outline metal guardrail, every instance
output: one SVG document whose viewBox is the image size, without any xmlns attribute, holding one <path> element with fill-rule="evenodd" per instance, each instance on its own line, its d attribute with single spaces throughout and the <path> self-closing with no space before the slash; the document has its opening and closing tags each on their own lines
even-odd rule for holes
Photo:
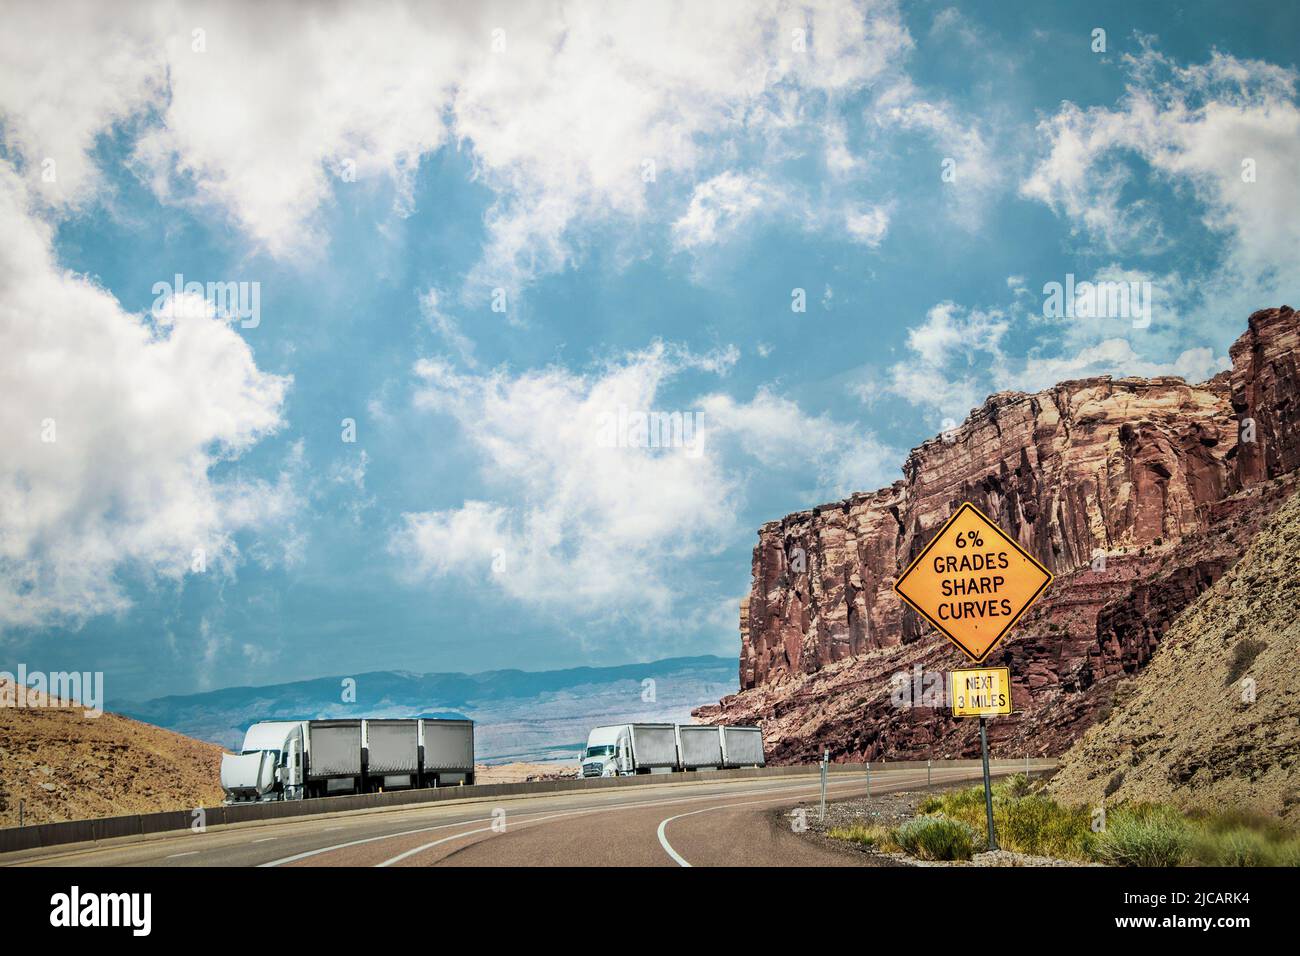
<svg viewBox="0 0 1300 956">
<path fill-rule="evenodd" d="M 578 792 L 640 786 L 809 775 L 817 772 L 817 764 L 603 778 L 573 779 L 448 787 L 202 808 L 205 828 L 252 822 L 261 822 L 351 811 L 413 807 L 426 804 L 565 792 Z M 195 821 L 196 810 L 173 811 L 31 825 L 0 829 L 0 853 L 130 837 L 142 839 L 155 834 L 189 829 Z M 869 766 L 875 772 L 926 768 L 928 761 L 887 761 Z M 868 772 L 868 764 L 831 764 L 830 773 L 835 777 Z M 979 759 L 935 761 L 934 766 L 945 768 L 980 767 Z M 1021 760 L 993 761 L 999 770 L 1018 770 L 1027 765 Z M 1050 769 L 1054 762 L 1038 761 L 1032 769 Z"/>
</svg>

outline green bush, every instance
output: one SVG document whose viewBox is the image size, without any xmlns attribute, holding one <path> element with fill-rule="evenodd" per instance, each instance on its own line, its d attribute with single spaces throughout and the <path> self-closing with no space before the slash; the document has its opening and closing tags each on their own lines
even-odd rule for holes
<svg viewBox="0 0 1300 956">
<path fill-rule="evenodd" d="M 849 825 L 832 827 L 827 832 L 830 837 L 856 843 L 866 848 L 884 851 L 889 851 L 899 849 L 890 838 L 889 831 L 882 827 L 873 825 L 855 823 Z"/>
<path fill-rule="evenodd" d="M 1031 795 L 1015 800 L 1003 801 L 995 805 L 995 823 L 1000 845 L 1006 849 L 1028 854 L 1080 860 L 1091 859 L 1095 837 L 1090 828 L 1090 815 L 1086 807 L 1062 807 L 1053 800 L 1043 795 Z"/>
<path fill-rule="evenodd" d="M 1017 773 L 995 787 L 996 795 L 1011 799 L 1026 797 L 1031 791 L 1031 785 L 1028 777 L 1022 773 Z"/>
<path fill-rule="evenodd" d="M 1051 799 L 1035 796 L 1012 801 L 1004 801 L 995 807 L 995 826 L 1000 843 L 1004 848 L 1032 854 L 1041 854 L 1041 844 L 1044 831 L 1054 812 L 1059 810 Z"/>
<path fill-rule="evenodd" d="M 1277 819 L 1256 811 L 1242 810 L 1228 810 L 1215 812 L 1193 811 L 1187 815 L 1203 829 L 1212 834 L 1218 834 L 1241 829 L 1256 831 L 1264 835 L 1272 842 L 1285 842 L 1293 835 L 1289 829 Z"/>
<path fill-rule="evenodd" d="M 974 852 L 976 834 L 973 828 L 962 821 L 942 816 L 920 816 L 905 822 L 893 831 L 892 838 L 903 850 L 921 859 L 940 861 L 969 860 Z"/>
<path fill-rule="evenodd" d="M 1092 861 L 1096 859 L 1096 844 L 1098 835 L 1091 830 L 1089 810 L 1085 807 L 1071 807 L 1050 821 L 1042 838 L 1041 851 L 1043 855 L 1078 861 Z"/>
<path fill-rule="evenodd" d="M 973 831 L 981 846 L 987 845 L 987 828 L 984 792 L 981 785 L 947 792 L 943 795 L 940 807 L 932 813 L 950 818 L 963 823 Z M 995 787 L 995 802 L 1001 799 L 997 794 L 997 787 Z"/>
<path fill-rule="evenodd" d="M 943 801 L 937 797 L 928 797 L 920 803 L 917 812 L 921 815 L 933 814 L 942 811 L 943 807 Z"/>
<path fill-rule="evenodd" d="M 1089 825 L 1089 814 L 1086 808 L 1064 808 L 1043 794 L 1029 792 L 1033 785 L 1022 774 L 994 786 L 994 818 L 1000 847 L 1017 852 L 1082 860 L 1091 859 L 1092 834 Z M 922 806 L 922 812 L 932 814 L 938 813 L 963 822 L 973 829 L 981 845 L 987 841 L 986 814 L 982 785 L 945 793 L 935 807 L 930 800 Z"/>
<path fill-rule="evenodd" d="M 1165 867 L 1178 866 L 1187 860 L 1193 843 L 1194 832 L 1183 816 L 1171 808 L 1151 805 L 1136 805 L 1115 810 L 1108 817 L 1106 830 L 1096 838 L 1094 852 L 1101 861 L 1118 866 Z"/>
<path fill-rule="evenodd" d="M 1275 853 L 1274 865 L 1285 867 L 1300 867 L 1300 838 L 1293 838 L 1278 845 Z"/>
<path fill-rule="evenodd" d="M 1277 848 L 1263 832 L 1242 827 L 1218 832 L 1203 831 L 1193 842 L 1192 857 L 1196 863 L 1211 866 L 1256 867 L 1274 865 L 1278 855 Z"/>
<path fill-rule="evenodd" d="M 984 812 L 984 794 L 982 786 L 977 786 L 943 793 L 938 811 L 929 812 L 941 812 L 945 815 L 968 822 L 979 821 L 981 826 Z"/>
<path fill-rule="evenodd" d="M 1192 844 L 1192 860 L 1199 865 L 1238 867 L 1300 867 L 1300 838 L 1290 834 L 1275 821 L 1264 819 L 1252 824 L 1229 826 L 1224 819 L 1211 818 L 1197 835 Z M 1239 815 L 1232 814 L 1226 818 L 1230 820 Z"/>
</svg>

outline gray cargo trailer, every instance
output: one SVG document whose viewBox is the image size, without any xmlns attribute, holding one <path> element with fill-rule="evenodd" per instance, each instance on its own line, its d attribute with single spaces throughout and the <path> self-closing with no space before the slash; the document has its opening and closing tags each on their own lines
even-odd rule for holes
<svg viewBox="0 0 1300 956">
<path fill-rule="evenodd" d="M 753 726 L 724 726 L 720 728 L 722 734 L 723 766 L 729 768 L 752 767 L 761 767 L 765 765 L 765 758 L 760 728 Z"/>
<path fill-rule="evenodd" d="M 368 719 L 363 722 L 367 763 L 365 771 L 369 790 L 389 790 L 416 786 L 420 770 L 418 721 L 411 719 Z"/>
<path fill-rule="evenodd" d="M 632 724 L 629 729 L 633 761 L 637 772 L 662 772 L 671 771 L 681 768 L 677 751 L 677 739 L 676 724 Z"/>
<path fill-rule="evenodd" d="M 313 795 L 360 791 L 363 771 L 362 750 L 362 722 L 358 720 L 308 720 L 308 756 L 307 779 Z"/>
<path fill-rule="evenodd" d="M 474 726 L 471 720 L 437 719 L 420 719 L 419 724 L 419 738 L 422 757 L 422 777 L 424 786 L 442 786 L 474 783 Z"/>
<path fill-rule="evenodd" d="M 720 728 L 714 726 L 698 725 L 678 725 L 678 731 L 681 765 L 685 770 L 718 769 L 723 766 L 722 741 Z"/>
</svg>

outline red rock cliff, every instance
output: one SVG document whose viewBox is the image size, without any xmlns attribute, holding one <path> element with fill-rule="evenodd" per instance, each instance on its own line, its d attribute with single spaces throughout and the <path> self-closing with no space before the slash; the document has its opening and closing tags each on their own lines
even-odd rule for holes
<svg viewBox="0 0 1300 956">
<path fill-rule="evenodd" d="M 937 743 L 959 754 L 972 746 L 967 727 L 927 708 L 890 706 L 889 687 L 902 668 L 952 666 L 957 653 L 893 594 L 892 582 L 961 502 L 971 500 L 1058 575 L 1057 582 L 997 655 L 1014 665 L 1018 719 L 1001 723 L 1001 732 L 1022 751 L 1059 752 L 1103 710 L 1113 682 L 1146 663 L 1163 627 L 1237 559 L 1263 515 L 1279 504 L 1284 491 L 1259 487 L 1268 479 L 1292 478 L 1300 462 L 1299 351 L 1296 313 L 1286 307 L 1257 312 L 1230 352 L 1234 368 L 1196 386 L 1176 378 L 1128 379 L 1097 378 L 1066 382 L 1036 394 L 997 393 L 956 429 L 915 449 L 904 464 L 904 479 L 885 489 L 791 515 L 762 526 L 753 556 L 751 593 L 741 606 L 740 694 L 696 713 L 711 721 L 762 720 L 775 759 L 798 759 L 826 744 L 842 757 L 931 753 Z"/>
</svg>

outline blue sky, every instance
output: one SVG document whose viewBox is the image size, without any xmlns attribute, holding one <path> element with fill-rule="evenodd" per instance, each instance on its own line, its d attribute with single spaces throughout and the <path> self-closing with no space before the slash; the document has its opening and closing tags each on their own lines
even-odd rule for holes
<svg viewBox="0 0 1300 956">
<path fill-rule="evenodd" d="M 373 670 L 542 669 L 738 651 L 737 601 L 749 588 L 750 553 L 759 523 L 897 479 L 908 449 L 956 422 L 995 389 L 1035 389 L 1087 374 L 1214 374 L 1253 309 L 1296 300 L 1300 192 L 1295 9 L 1276 4 L 968 4 L 878 2 L 635 7 L 586 4 L 313 8 L 164 4 L 111 14 L 59 3 L 18 4 L 0 45 L 0 209 L 7 238 L 0 266 L 0 373 L 11 452 L 0 465 L 0 632 L 6 657 L 35 669 L 104 670 L 110 699 Z M 1151 289 L 1151 314 L 1046 318 L 1043 287 L 1070 276 Z M 593 436 L 621 410 L 695 415 L 704 437 L 695 447 L 609 447 Z M 182 296 L 156 309 L 156 284 L 186 281 L 257 283 L 257 322 Z"/>
</svg>

